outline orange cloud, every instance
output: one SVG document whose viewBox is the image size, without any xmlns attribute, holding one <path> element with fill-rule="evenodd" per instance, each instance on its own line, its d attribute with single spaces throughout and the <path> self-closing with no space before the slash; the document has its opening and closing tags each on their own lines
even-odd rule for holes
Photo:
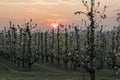
<svg viewBox="0 0 120 80">
<path fill-rule="evenodd" d="M 46 20 L 50 25 L 50 23 L 54 23 L 55 22 L 64 24 L 70 21 L 67 19 L 63 19 L 65 18 L 61 19 L 46 19 Z"/>
</svg>

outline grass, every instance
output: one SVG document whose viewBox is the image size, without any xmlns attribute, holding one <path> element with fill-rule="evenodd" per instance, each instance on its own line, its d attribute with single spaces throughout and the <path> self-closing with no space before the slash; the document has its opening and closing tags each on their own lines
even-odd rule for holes
<svg viewBox="0 0 120 80">
<path fill-rule="evenodd" d="M 54 67 L 50 64 L 49 63 L 47 64 L 43 62 L 44 63 L 40 62 L 42 63 L 37 63 L 33 66 L 33 70 L 34 71 L 30 72 L 17 71 L 10 67 L 6 64 L 0 61 L 0 80 L 83 80 L 82 74 L 78 72 L 73 71 L 69 71 L 62 69 L 58 68 L 57 70 L 57 67 Z M 104 70 L 97 71 L 97 75 L 96 79 L 99 80 L 115 80 L 118 76 L 117 77 L 114 75 L 115 71 L 114 70 L 110 70 L 102 69 Z M 86 80 L 89 80 L 89 76 L 90 75 L 86 74 Z M 119 79 L 116 80 L 120 80 L 120 76 Z"/>
</svg>

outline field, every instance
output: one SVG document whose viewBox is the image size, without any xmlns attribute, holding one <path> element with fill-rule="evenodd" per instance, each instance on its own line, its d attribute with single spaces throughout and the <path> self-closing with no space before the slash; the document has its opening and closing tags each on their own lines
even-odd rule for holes
<svg viewBox="0 0 120 80">
<path fill-rule="evenodd" d="M 3 64 L 3 60 L 0 60 L 0 80 L 83 80 L 83 76 L 82 76 L 83 74 L 82 73 L 78 71 L 74 71 L 73 69 L 73 71 L 65 69 L 61 68 L 63 67 L 58 67 L 53 64 L 48 63 L 40 62 L 40 64 L 38 63 L 34 64 L 32 68 L 32 71 L 30 72 L 19 71 L 19 69 L 16 69 L 15 66 L 11 66 L 10 63 L 8 65 L 7 60 L 6 62 L 5 60 Z M 97 71 L 96 76 L 96 80 L 120 80 L 120 75 L 118 76 L 115 75 L 115 71 L 114 70 L 102 69 L 104 70 Z M 85 73 L 85 76 L 86 80 L 89 80 L 89 76 L 88 73 Z"/>
</svg>

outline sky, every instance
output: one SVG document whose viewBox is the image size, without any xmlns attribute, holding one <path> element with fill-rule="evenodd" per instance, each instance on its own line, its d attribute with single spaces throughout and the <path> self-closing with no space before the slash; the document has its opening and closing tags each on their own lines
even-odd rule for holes
<svg viewBox="0 0 120 80">
<path fill-rule="evenodd" d="M 11 21 L 16 24 L 15 25 L 19 24 L 23 24 L 31 19 L 33 20 L 33 23 L 36 23 L 41 26 L 45 26 L 55 22 L 57 23 L 66 24 L 73 24 L 71 23 L 77 24 L 75 25 L 81 24 L 81 20 L 88 20 L 86 16 L 85 18 L 85 15 L 74 15 L 74 12 L 79 11 L 86 11 L 86 8 L 83 6 L 82 1 L 83 0 L 0 0 L 0 28 L 2 28 L 9 25 L 9 21 Z M 96 4 L 98 1 L 100 2 L 100 6 L 99 10 L 102 11 L 105 4 L 107 7 L 106 13 L 107 17 L 103 22 L 103 24 L 107 26 L 106 29 L 110 29 L 115 25 L 117 25 L 116 20 L 116 15 L 119 11 L 120 13 L 120 0 L 100 0 L 96 0 Z M 90 1 L 91 0 L 87 0 L 89 4 Z"/>
</svg>

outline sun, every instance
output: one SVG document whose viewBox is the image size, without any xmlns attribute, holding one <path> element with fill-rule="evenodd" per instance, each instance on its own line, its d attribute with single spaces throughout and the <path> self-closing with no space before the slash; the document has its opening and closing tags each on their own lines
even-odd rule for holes
<svg viewBox="0 0 120 80">
<path fill-rule="evenodd" d="M 55 29 L 57 28 L 59 24 L 57 23 L 52 23 L 50 26 Z"/>
</svg>

